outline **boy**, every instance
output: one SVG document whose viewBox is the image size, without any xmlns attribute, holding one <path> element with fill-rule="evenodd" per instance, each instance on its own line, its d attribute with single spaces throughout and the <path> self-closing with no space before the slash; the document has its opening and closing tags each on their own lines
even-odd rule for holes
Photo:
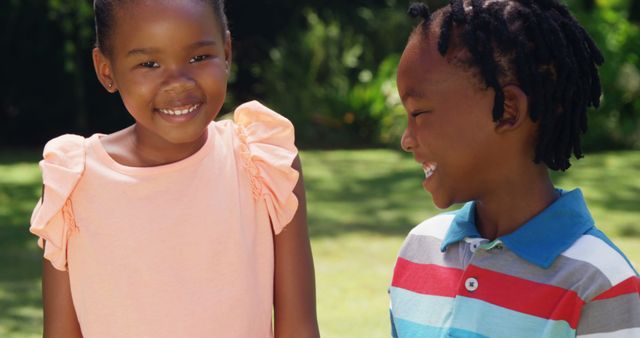
<svg viewBox="0 0 640 338">
<path fill-rule="evenodd" d="M 431 193 L 436 207 L 446 208 L 455 203 L 466 203 L 462 209 L 430 218 L 412 230 L 399 253 L 390 290 L 392 331 L 394 337 L 506 337 L 510 338 L 543 337 L 640 337 L 640 278 L 623 254 L 595 227 L 580 190 L 564 191 L 554 188 L 547 170 L 567 170 L 571 154 L 581 158 L 580 136 L 586 131 L 586 109 L 599 104 L 600 85 L 596 67 L 604 61 L 595 44 L 564 6 L 555 1 L 471 0 L 452 0 L 448 6 L 432 14 L 424 4 L 413 4 L 409 14 L 424 19 L 411 35 L 398 67 L 398 90 L 408 114 L 408 126 L 402 138 L 402 148 L 412 153 L 425 172 L 424 188 Z"/>
</svg>

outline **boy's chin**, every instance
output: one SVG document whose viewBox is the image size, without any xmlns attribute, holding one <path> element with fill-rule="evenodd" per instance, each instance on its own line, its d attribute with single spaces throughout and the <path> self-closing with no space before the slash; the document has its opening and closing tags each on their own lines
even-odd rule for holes
<svg viewBox="0 0 640 338">
<path fill-rule="evenodd" d="M 452 206 L 455 203 L 452 199 L 441 196 L 435 194 L 431 194 L 432 200 L 433 203 L 435 207 L 442 210 L 447 209 Z"/>
</svg>

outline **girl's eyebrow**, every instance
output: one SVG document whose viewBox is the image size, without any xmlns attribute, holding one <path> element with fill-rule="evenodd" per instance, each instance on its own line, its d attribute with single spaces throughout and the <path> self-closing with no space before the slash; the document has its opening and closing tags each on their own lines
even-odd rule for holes
<svg viewBox="0 0 640 338">
<path fill-rule="evenodd" d="M 188 49 L 196 49 L 202 47 L 214 46 L 217 44 L 215 40 L 200 40 L 202 41 L 198 41 L 187 46 Z"/>
<path fill-rule="evenodd" d="M 153 54 L 159 52 L 159 49 L 157 48 L 136 48 L 129 51 L 126 56 L 128 57 L 138 55 L 146 55 Z"/>
<path fill-rule="evenodd" d="M 136 48 L 131 50 L 127 53 L 127 57 L 139 55 L 148 55 L 157 53 L 161 52 L 159 48 L 154 48 L 150 47 L 148 48 Z M 217 44 L 215 40 L 201 40 L 186 46 L 186 49 L 195 49 L 203 47 L 214 46 Z"/>
</svg>

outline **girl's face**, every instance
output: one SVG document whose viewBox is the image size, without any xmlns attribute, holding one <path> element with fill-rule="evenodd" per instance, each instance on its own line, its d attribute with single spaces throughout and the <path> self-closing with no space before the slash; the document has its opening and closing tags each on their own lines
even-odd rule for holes
<svg viewBox="0 0 640 338">
<path fill-rule="evenodd" d="M 220 32 L 220 25 L 213 9 L 204 1 L 183 0 L 177 1 L 136 1 L 116 10 L 111 42 L 112 49 L 110 57 L 106 57 L 98 50 L 94 50 L 94 61 L 100 81 L 112 92 L 119 91 L 125 106 L 136 121 L 137 135 L 155 143 L 188 144 L 202 141 L 208 124 L 216 117 L 224 102 L 231 58 L 231 46 L 229 32 Z"/>
<path fill-rule="evenodd" d="M 494 183 L 491 172 L 499 162 L 499 146 L 494 133 L 495 126 L 491 117 L 494 94 L 492 90 L 485 90 L 480 87 L 477 80 L 469 73 L 450 63 L 437 52 L 437 39 L 432 31 L 431 37 L 426 38 L 419 33 L 411 38 L 400 60 L 397 82 L 400 96 L 408 114 L 408 126 L 402 138 L 402 147 L 406 150 L 412 152 L 416 161 L 422 165 L 425 172 L 424 188 L 431 193 L 437 207 L 446 208 L 454 204 L 476 199 Z"/>
</svg>

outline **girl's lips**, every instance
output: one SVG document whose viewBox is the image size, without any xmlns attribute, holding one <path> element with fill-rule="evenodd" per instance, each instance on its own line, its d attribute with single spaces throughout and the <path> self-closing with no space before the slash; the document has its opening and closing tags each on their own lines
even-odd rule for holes
<svg viewBox="0 0 640 338">
<path fill-rule="evenodd" d="M 155 110 L 161 118 L 168 122 L 173 123 L 182 123 L 190 120 L 198 114 L 201 110 L 202 104 L 198 103 L 192 105 L 168 108 L 159 108 Z"/>
</svg>

